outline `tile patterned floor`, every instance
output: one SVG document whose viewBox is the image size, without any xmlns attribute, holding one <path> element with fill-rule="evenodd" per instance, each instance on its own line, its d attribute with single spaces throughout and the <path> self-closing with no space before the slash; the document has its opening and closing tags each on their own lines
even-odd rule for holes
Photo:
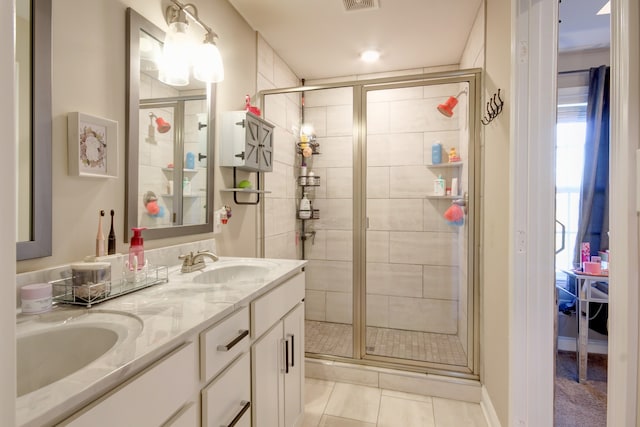
<svg viewBox="0 0 640 427">
<path fill-rule="evenodd" d="M 367 346 L 371 348 L 368 352 L 376 355 L 463 366 L 467 365 L 467 357 L 457 336 L 444 334 L 430 333 L 373 327 L 367 327 Z M 350 325 L 306 320 L 305 337 L 306 342 L 305 349 L 308 353 L 325 354 L 347 357 L 352 357 L 352 326 Z"/>
<path fill-rule="evenodd" d="M 303 427 L 462 427 L 488 427 L 485 418 L 479 404 L 405 393 L 364 386 L 307 378 L 305 384 L 305 413 Z"/>
</svg>

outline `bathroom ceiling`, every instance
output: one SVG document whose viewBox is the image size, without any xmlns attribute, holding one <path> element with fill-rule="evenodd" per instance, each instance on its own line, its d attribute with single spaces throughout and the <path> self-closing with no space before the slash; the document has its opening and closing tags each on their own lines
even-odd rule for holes
<svg viewBox="0 0 640 427">
<path fill-rule="evenodd" d="M 606 48 L 610 47 L 610 15 L 597 15 L 597 13 L 607 2 L 607 0 L 561 0 L 559 7 L 559 52 L 570 52 L 593 49 Z"/>
<path fill-rule="evenodd" d="M 254 29 L 258 31 L 300 78 L 310 79 L 335 77 L 454 64 L 458 64 L 482 0 L 229 0 Z M 559 48 L 561 52 L 609 47 L 609 15 L 597 16 L 597 12 L 607 0 L 561 0 L 560 8 Z M 358 54 L 369 49 L 378 49 L 382 55 L 377 63 L 363 63 Z M 357 6 L 372 2 L 373 8 L 346 11 L 345 3 Z"/>
<path fill-rule="evenodd" d="M 458 63 L 482 0 L 346 0 L 346 2 L 357 4 L 370 2 L 376 4 L 378 8 L 346 11 L 343 0 L 229 0 L 253 28 L 257 30 L 299 77 L 309 79 L 344 76 Z M 360 61 L 359 54 L 368 49 L 380 50 L 381 56 L 378 62 L 371 64 Z"/>
</svg>

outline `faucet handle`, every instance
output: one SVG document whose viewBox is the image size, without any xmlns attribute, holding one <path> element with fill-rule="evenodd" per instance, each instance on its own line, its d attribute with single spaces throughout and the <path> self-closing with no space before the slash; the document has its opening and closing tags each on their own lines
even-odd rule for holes
<svg viewBox="0 0 640 427">
<path fill-rule="evenodd" d="M 193 261 L 194 255 L 192 251 L 186 254 L 182 254 L 178 256 L 179 259 L 184 261 L 184 264 L 189 266 L 193 264 Z"/>
</svg>

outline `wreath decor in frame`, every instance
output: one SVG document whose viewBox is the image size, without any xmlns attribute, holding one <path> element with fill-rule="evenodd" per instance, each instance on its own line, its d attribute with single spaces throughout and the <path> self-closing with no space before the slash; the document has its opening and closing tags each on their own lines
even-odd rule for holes
<svg viewBox="0 0 640 427">
<path fill-rule="evenodd" d="M 118 174 L 118 122 L 77 112 L 70 112 L 68 116 L 68 165 L 69 175 L 74 176 L 102 178 L 117 178 Z"/>
</svg>

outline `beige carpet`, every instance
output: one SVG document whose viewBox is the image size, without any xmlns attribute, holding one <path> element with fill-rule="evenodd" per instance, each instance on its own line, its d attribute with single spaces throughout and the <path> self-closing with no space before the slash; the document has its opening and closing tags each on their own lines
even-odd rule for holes
<svg viewBox="0 0 640 427">
<path fill-rule="evenodd" d="M 588 354 L 587 382 L 577 383 L 577 375 L 576 356 L 574 352 L 558 351 L 556 359 L 555 402 L 555 427 L 602 427 L 606 426 L 607 394 L 607 355 Z"/>
</svg>

